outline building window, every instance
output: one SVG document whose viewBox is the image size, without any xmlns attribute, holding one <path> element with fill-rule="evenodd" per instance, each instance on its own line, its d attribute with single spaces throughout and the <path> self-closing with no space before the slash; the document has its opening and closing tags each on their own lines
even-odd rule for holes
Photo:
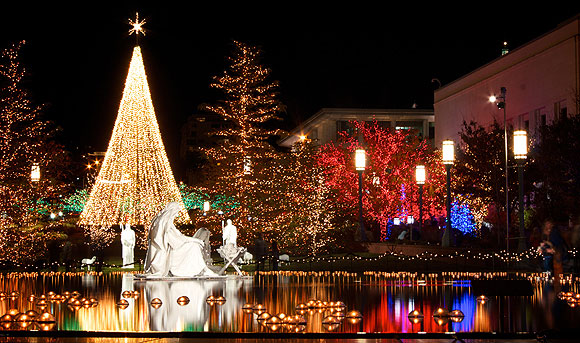
<svg viewBox="0 0 580 343">
<path fill-rule="evenodd" d="M 567 117 L 567 111 L 566 100 L 560 100 L 562 101 L 555 102 L 554 105 L 554 120 L 556 121 L 561 119 Z"/>
<path fill-rule="evenodd" d="M 528 130 L 529 128 L 529 118 L 528 113 L 526 113 L 518 116 L 518 128 Z"/>
<path fill-rule="evenodd" d="M 337 121 L 337 132 L 345 132 L 350 135 L 354 134 L 354 129 L 351 124 L 347 121 Z"/>
</svg>

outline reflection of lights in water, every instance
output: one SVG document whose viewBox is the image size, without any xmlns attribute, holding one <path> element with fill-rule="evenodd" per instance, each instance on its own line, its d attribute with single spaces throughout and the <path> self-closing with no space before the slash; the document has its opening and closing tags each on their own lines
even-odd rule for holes
<svg viewBox="0 0 580 343">
<path fill-rule="evenodd" d="M 181 329 L 189 331 L 236 332 L 264 332 L 273 331 L 259 325 L 254 316 L 249 316 L 241 311 L 244 304 L 261 304 L 273 313 L 298 313 L 297 305 L 306 304 L 309 299 L 321 299 L 315 304 L 327 307 L 314 307 L 309 315 L 304 314 L 309 320 L 305 332 L 326 332 L 321 319 L 330 315 L 340 317 L 331 302 L 340 297 L 350 306 L 362 306 L 365 319 L 360 326 L 351 326 L 345 318 L 336 332 L 392 332 L 495 331 L 501 330 L 500 321 L 507 308 L 507 303 L 496 301 L 494 297 L 485 301 L 485 306 L 466 288 L 443 286 L 444 282 L 458 279 L 504 277 L 493 274 L 475 273 L 469 275 L 458 273 L 448 273 L 441 279 L 441 273 L 399 277 L 393 272 L 388 277 L 381 274 L 366 274 L 362 277 L 344 276 L 335 273 L 303 274 L 312 276 L 290 276 L 276 275 L 278 283 L 273 283 L 271 275 L 264 275 L 259 287 L 248 287 L 251 282 L 239 282 L 240 286 L 227 293 L 224 281 L 148 282 L 137 281 L 134 286 L 140 298 L 126 298 L 132 303 L 126 311 L 115 307 L 122 291 L 130 289 L 121 285 L 121 274 L 93 274 L 99 287 L 96 294 L 82 294 L 87 298 L 67 296 L 64 289 L 81 285 L 83 273 L 74 273 L 69 276 L 33 276 L 8 278 L 0 274 L 0 289 L 4 290 L 6 297 L 0 304 L 0 314 L 14 308 L 41 311 L 35 304 L 43 298 L 58 321 L 52 328 L 85 331 L 149 331 L 153 330 L 170 331 Z M 533 297 L 510 298 L 514 330 L 549 329 L 554 322 L 552 306 L 555 300 L 567 309 L 568 294 L 556 294 L 545 281 L 538 282 L 533 279 L 534 291 Z M 402 315 L 415 308 L 426 314 L 432 314 L 439 303 L 464 312 L 464 320 L 460 323 L 451 322 L 450 326 L 439 326 L 437 321 L 424 320 L 420 327 L 404 317 L 398 322 L 394 320 L 396 298 L 400 299 Z M 211 294 L 223 294 L 228 301 L 221 307 L 215 306 L 210 308 L 204 300 Z M 413 284 L 413 279 L 426 280 L 427 286 L 409 288 L 388 286 L 397 283 Z M 570 326 L 580 312 L 563 309 L 573 315 L 563 317 L 557 324 Z M 574 281 L 564 289 L 571 291 L 574 306 L 578 307 L 577 301 L 578 283 Z M 188 296 L 191 302 L 188 306 L 180 307 L 175 300 L 182 295 Z M 284 323 L 277 331 L 296 332 L 296 325 Z M 156 310 L 151 304 L 152 298 L 159 298 L 164 304 Z M 83 306 L 73 312 L 67 306 L 78 300 Z M 9 296 L 16 288 L 21 295 L 12 301 Z M 90 295 L 99 298 L 98 305 L 92 301 Z M 27 328 L 40 330 L 37 325 L 30 324 Z M 387 287 L 376 287 L 385 281 Z M 363 282 L 355 284 L 357 278 Z M 87 309 L 88 300 L 92 306 Z M 231 311 L 232 303 L 237 303 Z M 49 293 L 52 289 L 58 294 Z M 566 296 L 564 301 L 557 299 Z"/>
</svg>

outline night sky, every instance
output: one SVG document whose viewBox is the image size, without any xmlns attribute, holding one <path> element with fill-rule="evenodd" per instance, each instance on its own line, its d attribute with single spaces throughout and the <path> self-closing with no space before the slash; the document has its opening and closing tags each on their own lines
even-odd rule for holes
<svg viewBox="0 0 580 343">
<path fill-rule="evenodd" d="M 432 108 L 434 84 L 430 81 L 436 77 L 444 85 L 498 57 L 504 40 L 513 49 L 539 36 L 580 12 L 578 6 L 552 4 L 531 12 L 516 10 L 501 11 L 484 4 L 476 10 L 457 15 L 457 9 L 444 11 L 414 8 L 388 10 L 363 3 L 342 8 L 330 2 L 326 8 L 313 8 L 313 2 L 271 3 L 257 10 L 223 4 L 212 6 L 191 5 L 187 7 L 166 1 L 167 5 L 147 6 L 140 2 L 107 5 L 97 1 L 93 7 L 64 5 L 4 5 L 0 13 L 0 47 L 5 49 L 11 43 L 25 38 L 27 42 L 21 56 L 30 74 L 26 84 L 36 102 L 47 103 L 46 117 L 62 128 L 59 138 L 70 150 L 89 151 L 106 151 L 117 113 L 135 39 L 128 35 L 128 18 L 134 18 L 136 10 L 145 21 L 146 36 L 140 40 L 154 106 L 170 160 L 175 169 L 179 169 L 179 130 L 190 114 L 198 113 L 200 103 L 215 101 L 221 95 L 209 88 L 211 77 L 222 73 L 234 38 L 263 48 L 263 63 L 272 69 L 272 78 L 280 82 L 280 95 L 287 108 L 281 127 L 289 129 L 324 107 L 386 108 L 410 108 L 414 102 L 420 108 Z M 174 170 L 179 179 L 180 170 Z"/>
</svg>

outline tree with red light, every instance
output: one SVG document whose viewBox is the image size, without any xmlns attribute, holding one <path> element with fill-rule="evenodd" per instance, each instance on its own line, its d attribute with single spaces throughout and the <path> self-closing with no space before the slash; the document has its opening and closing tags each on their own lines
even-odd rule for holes
<svg viewBox="0 0 580 343">
<path fill-rule="evenodd" d="M 353 215 L 356 215 L 358 196 L 357 172 L 354 166 L 354 153 L 356 149 L 364 148 L 366 152 L 366 168 L 363 174 L 363 215 L 366 221 L 375 221 L 380 226 L 381 240 L 387 239 L 387 223 L 394 218 L 401 218 L 404 222 L 407 216 L 419 217 L 418 201 L 419 193 L 415 178 L 415 166 L 423 163 L 427 170 L 426 188 L 423 197 L 423 216 L 438 215 L 444 212 L 445 186 L 445 171 L 440 159 L 428 142 L 419 138 L 414 131 L 404 130 L 393 131 L 380 127 L 378 123 L 350 122 L 353 131 L 340 133 L 340 138 L 336 143 L 332 142 L 321 147 L 318 160 L 320 164 L 328 167 L 325 171 L 325 180 L 328 186 L 338 193 L 337 201 L 350 206 Z"/>
</svg>

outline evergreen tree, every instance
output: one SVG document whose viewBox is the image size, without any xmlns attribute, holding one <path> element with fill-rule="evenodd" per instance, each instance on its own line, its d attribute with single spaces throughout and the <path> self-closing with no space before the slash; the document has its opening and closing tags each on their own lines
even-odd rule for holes
<svg viewBox="0 0 580 343">
<path fill-rule="evenodd" d="M 492 125 L 486 128 L 474 122 L 464 122 L 460 134 L 461 140 L 456 162 L 454 165 L 453 190 L 459 194 L 458 199 L 461 203 L 467 203 L 474 216 L 476 223 L 481 224 L 484 219 L 495 224 L 496 227 L 505 227 L 505 172 L 504 129 L 495 120 Z M 509 177 L 510 209 L 510 219 L 516 218 L 511 211 L 511 205 L 517 201 L 517 178 L 514 167 L 509 173 Z M 515 165 L 513 154 L 509 152 L 509 165 Z M 508 142 L 510 142 L 511 131 L 508 130 Z M 500 232 L 498 237 L 502 236 Z"/>
<path fill-rule="evenodd" d="M 275 217 L 276 208 L 272 206 L 272 196 L 276 186 L 272 182 L 272 166 L 277 153 L 267 141 L 273 136 L 280 134 L 279 130 L 269 128 L 269 121 L 279 119 L 278 115 L 285 110 L 277 94 L 278 82 L 268 80 L 270 70 L 259 63 L 261 51 L 257 48 L 234 40 L 234 48 L 232 56 L 228 59 L 229 65 L 223 75 L 214 77 L 210 86 L 222 92 L 225 97 L 215 105 L 204 105 L 206 110 L 222 117 L 227 123 L 225 128 L 213 133 L 220 140 L 216 146 L 203 150 L 207 158 L 207 182 L 212 196 L 221 196 L 228 200 L 223 205 L 227 209 L 226 216 L 232 218 L 239 230 L 240 241 L 247 242 L 255 237 L 257 230 L 268 232 L 273 226 L 272 218 Z"/>
<path fill-rule="evenodd" d="M 63 193 L 67 186 L 65 182 L 68 158 L 61 146 L 51 140 L 54 131 L 49 122 L 42 119 L 43 105 L 34 104 L 23 85 L 26 73 L 20 61 L 19 56 L 24 40 L 3 51 L 1 56 L 0 71 L 1 88 L 0 93 L 0 259 L 21 262 L 40 258 L 45 252 L 46 243 L 59 234 L 50 230 L 54 223 L 49 222 L 49 213 L 59 211 L 59 195 Z M 40 180 L 31 181 L 31 172 L 34 165 L 40 169 Z"/>
<path fill-rule="evenodd" d="M 295 143 L 290 153 L 281 154 L 277 160 L 277 165 L 275 177 L 277 188 L 272 197 L 278 208 L 276 227 L 280 229 L 273 233 L 280 246 L 294 253 L 315 255 L 332 247 L 336 247 L 336 242 L 340 233 L 335 222 L 337 210 L 334 199 L 335 195 L 326 184 L 324 174 L 327 167 L 318 163 L 318 149 L 310 140 L 305 139 Z"/>
</svg>

